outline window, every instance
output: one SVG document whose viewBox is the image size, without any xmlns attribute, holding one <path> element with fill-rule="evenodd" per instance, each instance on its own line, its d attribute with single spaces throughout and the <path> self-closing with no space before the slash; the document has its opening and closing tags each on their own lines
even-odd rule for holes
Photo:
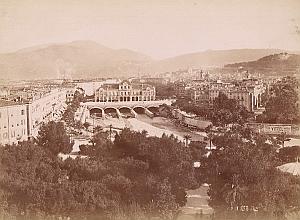
<svg viewBox="0 0 300 220">
<path fill-rule="evenodd" d="M 24 115 L 24 110 L 21 110 L 21 115 Z"/>
</svg>

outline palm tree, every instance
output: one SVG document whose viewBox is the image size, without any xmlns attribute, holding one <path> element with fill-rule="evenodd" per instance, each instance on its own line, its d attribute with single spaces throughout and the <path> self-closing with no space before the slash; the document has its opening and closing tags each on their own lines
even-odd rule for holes
<svg viewBox="0 0 300 220">
<path fill-rule="evenodd" d="M 210 151 L 212 146 L 212 141 L 214 134 L 212 131 L 213 126 L 211 125 L 209 125 L 209 126 L 205 128 L 205 131 L 207 135 L 207 138 L 209 139 L 209 143 Z"/>
<path fill-rule="evenodd" d="M 224 185 L 223 190 L 223 195 L 225 200 L 228 205 L 230 205 L 231 210 L 236 211 L 238 207 L 242 205 L 244 198 L 245 200 L 247 188 L 245 187 L 241 187 L 238 180 L 238 175 L 236 175 L 234 174 L 232 178 L 232 182 L 230 185 L 229 183 Z"/>
<path fill-rule="evenodd" d="M 188 141 L 191 140 L 191 136 L 188 134 L 186 134 L 185 136 L 184 134 L 185 146 L 188 146 Z"/>
<path fill-rule="evenodd" d="M 142 130 L 141 134 L 145 137 L 148 135 L 148 131 L 144 130 Z"/>
<path fill-rule="evenodd" d="M 89 128 L 90 124 L 89 122 L 85 122 L 83 125 L 83 127 L 87 130 Z"/>
<path fill-rule="evenodd" d="M 112 124 L 110 124 L 109 127 L 109 138 L 111 142 L 112 140 Z"/>
</svg>

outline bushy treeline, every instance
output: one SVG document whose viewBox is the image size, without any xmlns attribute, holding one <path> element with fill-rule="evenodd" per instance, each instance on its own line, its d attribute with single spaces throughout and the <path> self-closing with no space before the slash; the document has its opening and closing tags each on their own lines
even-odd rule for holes
<svg viewBox="0 0 300 220">
<path fill-rule="evenodd" d="M 23 142 L 17 145 L 9 145 L 0 147 L 0 219 L 31 219 L 35 220 L 64 218 L 74 220 L 84 219 L 89 220 L 99 219 L 112 220 L 141 220 L 156 217 L 163 219 L 175 219 L 181 207 L 186 204 L 186 190 L 197 188 L 203 183 L 209 183 L 210 206 L 215 209 L 215 219 L 284 219 L 291 213 L 297 212 L 300 208 L 300 179 L 289 174 L 280 172 L 276 167 L 287 161 L 294 160 L 293 153 L 278 151 L 281 144 L 274 138 L 258 134 L 242 126 L 233 126 L 232 129 L 214 133 L 211 139 L 216 148 L 208 152 L 203 142 L 192 142 L 188 144 L 180 142 L 173 136 L 149 137 L 146 132 L 136 132 L 126 129 L 115 135 L 115 139 L 111 142 L 111 134 L 100 130 L 94 134 L 91 145 L 80 146 L 80 154 L 88 157 L 62 160 L 57 156 L 59 152 L 69 153 L 72 145 L 61 122 L 51 122 L 42 126 L 40 133 L 35 141 Z M 202 165 L 198 168 L 192 167 L 195 161 L 199 161 Z"/>
<path fill-rule="evenodd" d="M 257 118 L 258 122 L 272 123 L 277 123 L 296 124 L 300 122 L 299 117 L 300 117 L 299 94 L 299 81 L 294 77 L 285 77 L 275 83 L 270 89 L 266 91 L 265 98 L 264 102 L 266 102 L 266 109 L 264 113 Z"/>
<path fill-rule="evenodd" d="M 68 126 L 75 127 L 79 124 L 77 123 L 76 123 L 74 119 L 75 113 L 80 106 L 80 103 L 84 101 L 85 99 L 82 93 L 80 93 L 77 89 L 74 94 L 73 99 L 70 103 L 68 103 L 67 107 L 65 110 L 63 115 L 62 116 L 62 120 L 65 121 Z"/>
<path fill-rule="evenodd" d="M 23 142 L 17 145 L 8 145 L 0 148 L 0 163 L 1 167 L 0 184 L 0 203 L 2 219 L 56 219 L 60 217 L 75 219 L 147 219 L 154 216 L 164 219 L 170 219 L 175 215 L 179 207 L 184 205 L 186 200 L 185 195 L 186 190 L 197 186 L 195 178 L 192 157 L 189 149 L 173 137 L 147 137 L 145 132 L 140 133 L 131 131 L 126 129 L 116 136 L 115 141 L 111 142 L 107 133 L 97 133 L 93 139 L 93 145 L 88 149 L 82 146 L 82 153 L 88 154 L 88 158 L 67 159 L 63 161 L 57 156 L 58 152 L 70 152 L 69 141 L 66 141 L 66 135 L 60 123 L 53 122 L 43 126 L 39 136 L 35 142 Z"/>
<path fill-rule="evenodd" d="M 180 109 L 189 113 L 192 113 L 211 121 L 215 126 L 224 126 L 230 124 L 242 124 L 246 123 L 249 119 L 253 117 L 253 114 L 250 112 L 236 100 L 230 99 L 224 94 L 220 93 L 218 97 L 217 96 L 213 102 L 212 107 L 205 105 L 200 105 L 190 102 L 186 102 L 186 100 L 178 100 L 172 105 L 179 107 Z"/>
<path fill-rule="evenodd" d="M 216 148 L 214 148 L 208 157 L 203 157 L 201 161 L 203 165 L 199 168 L 200 176 L 200 180 L 210 183 L 209 192 L 210 199 L 209 204 L 216 210 L 216 219 L 259 219 L 263 220 L 286 219 L 290 216 L 296 213 L 299 219 L 300 203 L 300 179 L 288 173 L 281 172 L 277 167 L 286 162 L 292 156 L 287 152 L 278 151 L 280 145 L 275 138 L 255 133 L 249 129 L 241 126 L 234 126 L 230 131 L 226 131 L 214 136 L 212 141 Z M 294 161 L 293 157 L 289 162 Z"/>
</svg>

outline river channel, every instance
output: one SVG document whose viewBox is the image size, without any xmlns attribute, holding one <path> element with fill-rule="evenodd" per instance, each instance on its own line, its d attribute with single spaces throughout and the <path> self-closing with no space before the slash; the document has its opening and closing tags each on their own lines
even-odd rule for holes
<svg viewBox="0 0 300 220">
<path fill-rule="evenodd" d="M 161 137 L 164 132 L 167 136 L 172 134 L 177 137 L 181 141 L 183 141 L 186 134 L 190 135 L 192 141 L 204 141 L 204 137 L 207 135 L 203 132 L 196 132 L 184 127 L 180 127 L 175 125 L 171 120 L 163 117 L 157 117 L 151 118 L 144 114 L 138 114 L 136 118 L 115 118 L 109 117 L 96 119 L 92 119 L 91 118 L 89 122 L 95 126 L 108 127 L 112 125 L 113 129 L 122 129 L 126 127 L 132 130 L 139 131 L 146 130 L 149 136 L 154 136 Z"/>
</svg>

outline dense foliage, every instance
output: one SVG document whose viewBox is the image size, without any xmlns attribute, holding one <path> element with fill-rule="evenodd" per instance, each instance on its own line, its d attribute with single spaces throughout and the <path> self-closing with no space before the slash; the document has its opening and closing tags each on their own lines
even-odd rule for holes
<svg viewBox="0 0 300 220">
<path fill-rule="evenodd" d="M 74 117 L 75 113 L 80 106 L 80 102 L 82 102 L 84 101 L 84 97 L 83 94 L 76 90 L 74 94 L 72 102 L 68 103 L 68 105 L 62 117 L 62 120 L 66 122 L 67 125 L 72 127 L 76 127 L 78 125 L 75 122 Z"/>
<path fill-rule="evenodd" d="M 72 149 L 72 144 L 69 137 L 66 133 L 66 131 L 63 123 L 61 122 L 57 122 L 51 121 L 47 124 L 43 124 L 39 130 L 39 134 L 36 141 L 37 141 L 38 146 L 41 146 L 51 154 L 55 156 L 57 156 L 59 152 L 64 153 L 70 153 Z"/>
<path fill-rule="evenodd" d="M 276 167 L 281 164 L 276 151 L 279 147 L 273 139 L 252 132 L 251 130 L 240 127 L 236 127 L 231 130 L 217 135 L 213 138 L 213 142 L 216 147 L 211 153 L 208 158 L 203 158 L 200 169 L 210 186 L 209 192 L 210 200 L 210 204 L 216 211 L 217 217 L 221 219 L 227 218 L 232 219 L 245 219 L 250 216 L 255 217 L 255 219 L 284 219 L 287 213 L 299 210 L 300 206 L 300 179 L 288 174 L 280 172 Z"/>
<path fill-rule="evenodd" d="M 173 98 L 175 93 L 175 89 L 173 84 L 169 83 L 168 84 L 158 83 L 152 83 L 153 87 L 154 85 L 156 90 L 156 95 L 157 99 L 164 99 Z"/>
<path fill-rule="evenodd" d="M 208 106 L 199 105 L 185 99 L 177 99 L 175 103 L 171 104 L 176 107 L 177 107 L 182 110 L 188 113 L 191 113 L 196 115 L 202 117 L 208 118 L 209 116 L 210 110 L 208 107 Z"/>
<path fill-rule="evenodd" d="M 252 115 L 245 107 L 239 104 L 237 100 L 231 99 L 230 99 L 224 94 L 223 93 L 219 93 L 219 95 L 214 101 L 213 105 L 213 109 L 209 117 L 213 124 L 217 126 L 223 126 L 229 124 L 244 124 Z"/>
<path fill-rule="evenodd" d="M 282 162 L 286 163 L 297 162 L 297 161 L 300 162 L 300 146 L 293 146 L 291 147 L 285 147 L 280 149 L 279 152 L 279 157 Z"/>
<path fill-rule="evenodd" d="M 0 201 L 1 213 L 4 219 L 14 219 L 14 217 L 23 217 L 27 219 L 53 219 L 59 216 L 74 219 L 144 219 L 153 216 L 159 216 L 164 219 L 169 219 L 177 213 L 179 207 L 185 204 L 185 190 L 197 186 L 194 176 L 193 159 L 189 149 L 173 137 L 147 137 L 146 132 L 138 133 L 126 129 L 116 136 L 115 141 L 111 143 L 108 133 L 102 132 L 96 133 L 93 139 L 93 145 L 88 148 L 84 146 L 80 148 L 86 150 L 80 153 L 90 156 L 86 158 L 68 159 L 64 161 L 53 155 L 66 150 L 60 147 L 66 143 L 63 135 L 55 140 L 52 132 L 55 126 L 60 128 L 61 124 L 51 123 L 43 127 L 37 142 L 24 142 L 18 145 L 7 146 L 0 148 L 0 164 L 1 168 L 0 183 Z"/>
<path fill-rule="evenodd" d="M 259 122 L 274 123 L 298 123 L 300 114 L 299 113 L 299 107 L 297 104 L 299 100 L 298 93 L 299 82 L 293 77 L 285 77 L 276 83 L 271 89 L 268 96 L 266 103 L 266 109 L 264 113 L 258 119 Z"/>
<path fill-rule="evenodd" d="M 180 99 L 176 101 L 173 105 L 178 107 L 182 110 L 187 112 L 195 114 L 198 116 L 203 117 L 209 120 L 216 126 L 224 126 L 230 124 L 241 124 L 245 123 L 248 119 L 252 117 L 252 115 L 244 106 L 240 105 L 237 101 L 233 99 L 229 99 L 225 94 L 219 92 L 219 96 L 213 101 L 213 107 L 209 108 L 208 106 L 198 105 L 192 102 L 188 102 L 184 99 L 180 100 Z"/>
</svg>

